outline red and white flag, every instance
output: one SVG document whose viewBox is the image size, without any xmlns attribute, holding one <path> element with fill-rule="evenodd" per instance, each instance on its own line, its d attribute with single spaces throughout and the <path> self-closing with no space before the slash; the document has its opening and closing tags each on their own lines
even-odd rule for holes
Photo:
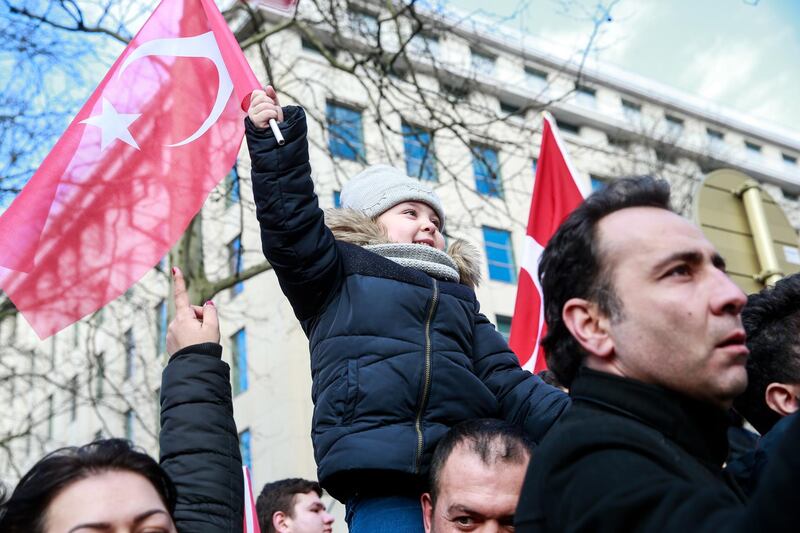
<svg viewBox="0 0 800 533">
<path fill-rule="evenodd" d="M 288 14 L 294 13 L 297 7 L 299 0 L 259 0 L 258 5 L 267 9 L 281 13 Z"/>
<path fill-rule="evenodd" d="M 561 223 L 574 208 L 578 206 L 589 193 L 590 185 L 580 178 L 571 163 L 559 134 L 556 122 L 549 114 L 544 113 L 543 130 L 523 254 L 519 276 L 517 294 L 509 341 L 510 346 L 517 356 L 523 368 L 536 372 L 547 368 L 543 352 L 540 348 L 540 341 L 546 333 L 542 293 L 538 278 L 539 259 L 546 245 Z"/>
<path fill-rule="evenodd" d="M 260 527 L 258 522 L 254 496 L 253 495 L 252 484 L 249 470 L 247 466 L 243 464 L 244 490 L 244 514 L 243 533 L 261 533 Z"/>
<path fill-rule="evenodd" d="M 165 255 L 201 207 L 210 191 L 233 166 L 244 134 L 243 120 L 250 93 L 260 86 L 213 0 L 163 0 L 98 86 L 26 186 L 0 219 L 0 285 L 42 339 L 95 311 L 125 292 Z"/>
</svg>

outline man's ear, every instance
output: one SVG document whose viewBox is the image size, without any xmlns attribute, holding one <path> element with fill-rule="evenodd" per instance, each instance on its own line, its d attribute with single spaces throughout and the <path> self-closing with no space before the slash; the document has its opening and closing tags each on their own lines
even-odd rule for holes
<svg viewBox="0 0 800 533">
<path fill-rule="evenodd" d="M 580 298 L 572 298 L 565 303 L 562 312 L 562 318 L 567 328 L 580 345 L 590 354 L 604 359 L 610 357 L 614 351 L 613 341 L 610 336 L 609 327 L 610 321 L 593 302 Z"/>
<path fill-rule="evenodd" d="M 276 511 L 272 517 L 272 525 L 276 532 L 281 533 L 286 533 L 290 531 L 290 518 L 284 512 L 280 511 Z"/>
<path fill-rule="evenodd" d="M 800 385 L 792 384 L 787 384 L 774 382 L 769 384 L 765 392 L 765 400 L 770 409 L 782 416 L 786 416 L 795 412 L 800 408 L 797 397 L 800 392 Z"/>
<path fill-rule="evenodd" d="M 430 533 L 432 525 L 433 505 L 432 499 L 430 493 L 423 493 L 421 496 L 421 504 L 422 508 L 423 522 L 425 533 Z"/>
</svg>

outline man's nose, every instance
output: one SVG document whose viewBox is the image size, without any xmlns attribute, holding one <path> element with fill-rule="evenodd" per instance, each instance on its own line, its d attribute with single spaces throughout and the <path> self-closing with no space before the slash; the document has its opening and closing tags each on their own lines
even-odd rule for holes
<svg viewBox="0 0 800 533">
<path fill-rule="evenodd" d="M 741 312 L 747 301 L 747 297 L 743 292 L 724 271 L 718 270 L 716 275 L 717 285 L 711 299 L 712 311 L 716 314 L 730 314 L 737 315 Z"/>
</svg>

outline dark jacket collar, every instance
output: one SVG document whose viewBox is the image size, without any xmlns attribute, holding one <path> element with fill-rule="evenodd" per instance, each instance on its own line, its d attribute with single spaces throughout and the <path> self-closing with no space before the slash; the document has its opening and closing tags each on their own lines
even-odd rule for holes
<svg viewBox="0 0 800 533">
<path fill-rule="evenodd" d="M 599 408 L 631 418 L 657 430 L 708 466 L 721 467 L 728 454 L 727 430 L 728 420 L 726 413 L 718 407 L 689 398 L 660 387 L 582 367 L 572 385 L 570 396 L 577 402 L 588 402 Z"/>
</svg>

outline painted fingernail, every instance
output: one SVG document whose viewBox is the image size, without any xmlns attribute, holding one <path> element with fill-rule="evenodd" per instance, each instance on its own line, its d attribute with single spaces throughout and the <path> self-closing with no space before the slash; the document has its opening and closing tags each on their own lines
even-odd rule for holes
<svg viewBox="0 0 800 533">
<path fill-rule="evenodd" d="M 172 267 L 171 270 L 173 276 L 175 276 L 177 271 L 176 267 Z"/>
<path fill-rule="evenodd" d="M 211 300 L 209 300 L 205 302 L 205 305 L 215 306 L 214 302 Z"/>
</svg>

